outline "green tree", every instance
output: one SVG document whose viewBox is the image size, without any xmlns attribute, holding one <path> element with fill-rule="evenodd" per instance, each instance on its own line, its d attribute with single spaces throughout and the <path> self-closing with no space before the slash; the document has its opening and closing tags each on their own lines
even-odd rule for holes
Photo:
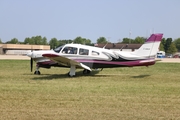
<svg viewBox="0 0 180 120">
<path fill-rule="evenodd" d="M 90 45 L 91 44 L 91 40 L 85 38 L 79 37 L 77 37 L 74 39 L 74 43 L 83 44 Z"/>
<path fill-rule="evenodd" d="M 164 46 L 162 42 L 161 41 L 159 48 L 160 51 L 164 51 Z"/>
<path fill-rule="evenodd" d="M 74 43 L 83 44 L 85 43 L 83 42 L 85 42 L 83 38 L 79 37 L 77 37 L 74 39 Z"/>
<path fill-rule="evenodd" d="M 108 42 L 105 37 L 99 37 L 97 40 L 98 45 L 100 43 L 108 43 Z"/>
<path fill-rule="evenodd" d="M 4 43 L 2 42 L 0 38 L 0 44 Z"/>
<path fill-rule="evenodd" d="M 89 39 L 85 39 L 85 44 L 87 45 L 91 45 L 91 40 Z"/>
<path fill-rule="evenodd" d="M 173 41 L 173 42 L 178 50 L 179 52 L 180 50 L 180 38 L 178 38 Z"/>
<path fill-rule="evenodd" d="M 160 51 L 165 51 L 165 49 L 166 39 L 164 38 L 162 38 L 159 48 Z"/>
<path fill-rule="evenodd" d="M 48 38 L 44 37 L 42 39 L 42 45 L 47 45 L 48 43 L 47 44 L 47 39 Z"/>
<path fill-rule="evenodd" d="M 45 37 L 42 38 L 41 36 L 34 36 L 30 38 L 29 37 L 25 38 L 24 43 L 25 44 L 29 44 L 42 45 L 47 45 L 48 43 L 47 42 L 47 38 Z"/>
<path fill-rule="evenodd" d="M 122 42 L 120 43 L 125 43 L 130 44 L 128 43 L 133 43 L 133 39 L 127 38 L 123 38 Z"/>
<path fill-rule="evenodd" d="M 165 43 L 164 48 L 165 52 L 168 53 L 168 50 L 172 42 L 172 38 L 167 38 Z"/>
<path fill-rule="evenodd" d="M 136 37 L 134 41 L 133 42 L 133 43 L 137 43 L 142 44 L 145 42 L 146 38 L 142 37 Z"/>
<path fill-rule="evenodd" d="M 36 36 L 34 37 L 33 38 L 33 39 L 36 45 L 42 45 L 43 41 L 42 43 L 42 37 L 40 36 Z"/>
<path fill-rule="evenodd" d="M 59 40 L 58 42 L 58 46 L 64 45 L 69 43 L 73 43 L 73 40 L 69 40 L 71 39 L 67 40 Z"/>
<path fill-rule="evenodd" d="M 30 45 L 35 44 L 33 40 L 34 39 L 32 39 L 28 37 L 26 39 L 25 37 L 24 44 L 32 44 Z"/>
<path fill-rule="evenodd" d="M 18 43 L 18 39 L 16 38 L 14 38 L 9 41 L 5 43 L 9 44 L 17 44 Z"/>
<path fill-rule="evenodd" d="M 164 47 L 166 43 L 166 39 L 164 38 L 162 38 L 161 42 L 163 45 Z"/>
<path fill-rule="evenodd" d="M 56 49 L 54 48 L 58 47 L 58 40 L 56 38 L 52 38 L 49 42 L 50 48 L 52 49 Z"/>
<path fill-rule="evenodd" d="M 172 42 L 169 47 L 167 51 L 168 54 L 173 54 L 178 51 L 177 50 L 177 49 L 174 43 Z"/>
</svg>

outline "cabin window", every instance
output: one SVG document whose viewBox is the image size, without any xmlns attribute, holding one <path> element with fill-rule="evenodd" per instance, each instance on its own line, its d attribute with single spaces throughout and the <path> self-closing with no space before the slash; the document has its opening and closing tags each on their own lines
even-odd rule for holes
<svg viewBox="0 0 180 120">
<path fill-rule="evenodd" d="M 92 51 L 91 55 L 98 56 L 99 54 L 99 52 L 93 51 Z"/>
<path fill-rule="evenodd" d="M 62 53 L 67 54 L 77 54 L 77 48 L 75 47 L 65 47 L 62 51 Z"/>
<path fill-rule="evenodd" d="M 58 47 L 53 50 L 58 53 L 59 53 L 64 46 L 65 45 Z"/>
<path fill-rule="evenodd" d="M 89 54 L 89 50 L 87 49 L 80 48 L 79 51 L 79 55 L 88 55 Z"/>
</svg>

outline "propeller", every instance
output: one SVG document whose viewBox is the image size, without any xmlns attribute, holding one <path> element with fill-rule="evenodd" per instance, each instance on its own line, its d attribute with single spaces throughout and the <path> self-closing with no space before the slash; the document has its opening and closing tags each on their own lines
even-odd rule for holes
<svg viewBox="0 0 180 120">
<path fill-rule="evenodd" d="M 33 53 L 31 49 L 31 53 L 30 51 L 27 55 L 28 56 L 32 59 L 30 59 L 30 63 L 31 73 L 33 69 Z"/>
<path fill-rule="evenodd" d="M 31 58 L 30 63 L 31 71 L 32 73 L 33 67 L 33 59 Z"/>
</svg>

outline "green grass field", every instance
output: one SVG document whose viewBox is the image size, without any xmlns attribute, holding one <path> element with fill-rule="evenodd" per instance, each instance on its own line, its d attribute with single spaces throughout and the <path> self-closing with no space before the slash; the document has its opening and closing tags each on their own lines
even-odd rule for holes
<svg viewBox="0 0 180 120">
<path fill-rule="evenodd" d="M 180 119 L 180 63 L 158 63 L 153 66 L 148 67 L 121 68 L 105 69 L 99 73 L 95 72 L 87 76 L 82 75 L 81 70 L 77 70 L 77 76 L 72 78 L 67 77 L 67 73 L 69 69 L 62 68 L 40 69 L 42 75 L 35 75 L 30 72 L 30 68 L 29 61 L 25 60 L 0 60 L 0 119 L 36 120 L 43 119 L 61 119 L 66 120 L 70 119 L 77 120 L 109 120 L 132 119 Z"/>
</svg>

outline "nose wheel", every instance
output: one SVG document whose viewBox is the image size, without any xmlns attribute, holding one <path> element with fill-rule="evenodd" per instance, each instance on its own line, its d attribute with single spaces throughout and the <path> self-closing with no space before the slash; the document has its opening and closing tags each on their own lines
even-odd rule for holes
<svg viewBox="0 0 180 120">
<path fill-rule="evenodd" d="M 41 74 L 39 70 L 39 65 L 36 65 L 36 72 L 35 70 L 34 74 L 39 75 Z"/>
</svg>

